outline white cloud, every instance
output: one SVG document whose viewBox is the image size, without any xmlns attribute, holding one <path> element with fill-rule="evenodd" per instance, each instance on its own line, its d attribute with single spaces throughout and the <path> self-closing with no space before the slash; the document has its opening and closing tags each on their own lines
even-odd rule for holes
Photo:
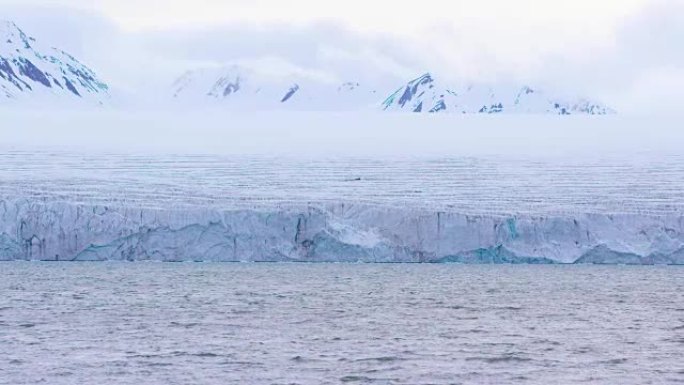
<svg viewBox="0 0 684 385">
<path fill-rule="evenodd" d="M 217 23 L 248 21 L 260 23 L 275 22 L 302 23 L 333 20 L 366 30 L 388 30 L 414 32 L 413 30 L 443 21 L 459 24 L 466 20 L 495 21 L 498 26 L 505 25 L 512 27 L 549 24 L 557 26 L 564 24 L 592 26 L 592 28 L 608 28 L 620 18 L 626 16 L 642 5 L 647 4 L 648 0 L 576 0 L 572 1 L 554 0 L 436 0 L 426 3 L 390 0 L 356 0 L 334 1 L 302 0 L 150 0 L 64 0 L 70 4 L 98 8 L 129 28 L 144 28 L 177 25 Z"/>
</svg>

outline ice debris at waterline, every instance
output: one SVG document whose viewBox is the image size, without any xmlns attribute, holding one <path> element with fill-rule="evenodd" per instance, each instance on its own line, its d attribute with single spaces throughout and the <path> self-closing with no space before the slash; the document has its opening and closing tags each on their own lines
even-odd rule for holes
<svg viewBox="0 0 684 385">
<path fill-rule="evenodd" d="M 273 209 L 153 209 L 31 201 L 26 199 L 0 201 L 0 260 L 87 261 L 123 260 L 139 261 L 270 261 L 345 262 L 572 263 L 640 264 L 684 264 L 684 219 L 680 216 L 652 216 L 633 214 L 583 214 L 574 216 L 492 215 L 470 215 L 421 209 L 389 208 L 377 205 L 332 204 Z"/>
</svg>

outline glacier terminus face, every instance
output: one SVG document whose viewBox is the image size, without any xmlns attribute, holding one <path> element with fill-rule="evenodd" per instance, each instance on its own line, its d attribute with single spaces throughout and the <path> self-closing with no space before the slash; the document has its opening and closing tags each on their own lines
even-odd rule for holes
<svg viewBox="0 0 684 385">
<path fill-rule="evenodd" d="M 368 262 L 548 263 L 684 264 L 684 221 L 679 217 L 661 217 L 601 214 L 545 217 L 468 215 L 434 211 L 392 209 L 373 206 L 343 204 L 294 208 L 216 210 L 188 209 L 159 209 L 5 200 L 0 203 L 0 258 L 4 260 L 81 261 L 234 261 Z"/>
</svg>

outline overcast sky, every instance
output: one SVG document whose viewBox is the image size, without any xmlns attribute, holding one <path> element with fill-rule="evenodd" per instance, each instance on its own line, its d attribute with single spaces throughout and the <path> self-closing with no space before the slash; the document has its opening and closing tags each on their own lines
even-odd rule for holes
<svg viewBox="0 0 684 385">
<path fill-rule="evenodd" d="M 369 0 L 320 1 L 288 0 L 0 0 L 0 18 L 13 19 L 31 35 L 71 51 L 113 83 L 125 89 L 152 88 L 167 84 L 186 69 L 241 60 L 267 60 L 271 63 L 286 63 L 306 71 L 326 72 L 344 78 L 358 74 L 404 78 L 431 71 L 450 81 L 510 81 L 586 94 L 611 104 L 620 110 L 676 111 L 684 92 L 684 0 L 435 0 L 428 2 Z"/>
</svg>

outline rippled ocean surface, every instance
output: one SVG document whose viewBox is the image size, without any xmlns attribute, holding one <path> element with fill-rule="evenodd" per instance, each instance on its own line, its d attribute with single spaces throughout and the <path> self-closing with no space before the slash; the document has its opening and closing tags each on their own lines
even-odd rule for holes
<svg viewBox="0 0 684 385">
<path fill-rule="evenodd" d="M 448 265 L 277 264 L 33 263 L 0 263 L 0 384 L 411 384 L 643 384 L 684 383 L 684 269 L 675 267 L 609 266 L 476 266 Z"/>
</svg>

